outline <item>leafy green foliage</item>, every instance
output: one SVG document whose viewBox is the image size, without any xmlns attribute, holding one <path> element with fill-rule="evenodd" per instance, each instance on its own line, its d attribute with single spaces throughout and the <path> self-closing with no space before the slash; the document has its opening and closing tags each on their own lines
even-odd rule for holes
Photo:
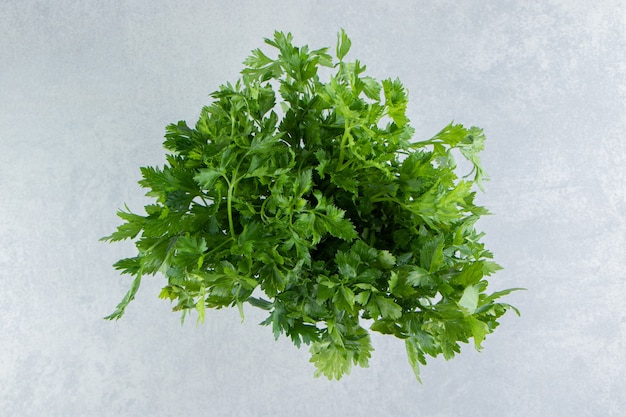
<svg viewBox="0 0 626 417">
<path fill-rule="evenodd" d="M 244 302 L 269 313 L 263 324 L 271 327 L 276 338 L 286 334 L 296 345 L 309 344 L 317 375 L 338 379 L 356 365 L 366 367 L 373 349 L 365 322 L 375 331 L 405 340 L 408 360 L 419 380 L 419 364 L 426 364 L 426 356 L 452 358 L 471 337 L 477 350 L 510 306 L 495 301 L 513 290 L 487 294 L 487 277 L 499 269 L 473 225 L 487 210 L 474 204 L 473 184 L 480 186 L 484 175 L 478 155 L 485 142 L 481 129 L 451 123 L 427 141 L 411 142 L 414 133 L 406 116 L 408 94 L 399 80 L 378 81 L 364 75 L 365 65 L 344 60 L 352 44 L 343 30 L 338 36 L 335 63 L 326 48 L 313 51 L 293 45 L 291 34 L 276 32 L 266 43 L 279 51 L 275 59 L 258 49 L 252 52 L 237 83 L 223 85 L 212 95 L 213 103 L 203 108 L 194 128 L 183 121 L 167 126 L 164 145 L 168 152 L 165 167 L 143 167 L 141 185 L 156 202 L 145 207 L 145 216 L 119 211 L 124 223 L 105 241 L 136 240 L 137 256 L 119 261 L 114 267 L 135 277 L 131 289 L 108 319 L 119 319 L 138 289 L 142 277 L 160 272 L 167 281 L 159 296 L 174 303 L 174 311 L 197 311 L 199 322 L 204 320 L 207 308 L 238 307 L 242 315 Z M 458 179 L 452 152 L 456 148 L 473 165 L 472 178 Z M 319 67 L 327 67 L 333 72 L 327 83 L 320 80 Z"/>
</svg>

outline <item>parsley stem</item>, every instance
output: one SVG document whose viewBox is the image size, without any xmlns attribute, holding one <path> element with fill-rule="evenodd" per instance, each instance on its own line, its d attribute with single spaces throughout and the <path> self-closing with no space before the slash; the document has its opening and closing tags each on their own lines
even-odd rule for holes
<svg viewBox="0 0 626 417">
<path fill-rule="evenodd" d="M 227 197 L 227 210 L 229 226 L 230 233 L 232 238 L 236 239 L 234 228 L 233 218 L 232 211 L 232 203 L 234 187 L 234 181 L 230 182 L 229 181 L 229 185 Z"/>
<path fill-rule="evenodd" d="M 211 250 L 205 253 L 204 255 L 205 257 L 212 254 L 218 250 L 218 249 L 222 248 L 225 244 L 229 243 L 229 240 L 226 240 Z"/>
<path fill-rule="evenodd" d="M 228 184 L 227 205 L 227 211 L 229 226 L 230 233 L 232 237 L 235 241 L 237 237 L 235 233 L 234 227 L 232 207 L 232 204 L 234 192 L 237 182 L 242 178 L 237 178 L 238 171 L 244 159 L 241 159 L 238 164 L 234 170 L 231 180 L 226 179 Z"/>
<path fill-rule="evenodd" d="M 340 151 L 338 163 L 337 167 L 339 171 L 343 168 L 344 158 L 344 150 L 347 144 L 348 138 L 350 136 L 350 132 L 351 126 L 348 126 L 348 124 L 346 121 L 346 126 L 342 138 L 340 147 Z"/>
<path fill-rule="evenodd" d="M 382 196 L 378 197 L 370 198 L 369 201 L 373 203 L 392 202 L 397 202 L 397 199 L 395 198 L 394 198 Z"/>
</svg>

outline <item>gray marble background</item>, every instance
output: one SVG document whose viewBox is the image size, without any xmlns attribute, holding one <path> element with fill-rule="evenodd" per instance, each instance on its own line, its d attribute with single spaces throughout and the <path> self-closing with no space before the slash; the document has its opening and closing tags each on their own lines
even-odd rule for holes
<svg viewBox="0 0 626 417">
<path fill-rule="evenodd" d="M 620 0 L 472 1 L 189 1 L 1 0 L 0 15 L 0 416 L 524 416 L 626 416 L 626 111 L 626 4 Z M 298 350 L 285 339 L 274 342 L 270 329 L 256 325 L 264 315 L 249 308 L 243 325 L 236 311 L 210 311 L 203 327 L 190 320 L 183 327 L 167 302 L 157 299 L 162 278 L 148 279 L 120 322 L 104 321 L 127 289 L 130 281 L 111 268 L 113 261 L 134 254 L 132 243 L 111 245 L 97 241 L 119 225 L 114 212 L 124 204 L 139 212 L 147 201 L 137 184 L 140 166 L 163 163 L 162 141 L 165 124 L 183 119 L 193 122 L 217 85 L 236 78 L 244 58 L 276 29 L 294 32 L 296 43 L 332 47 L 342 26 L 354 41 L 349 57 L 361 59 L 375 78 L 399 77 L 410 90 L 409 115 L 420 139 L 428 138 L 451 120 L 484 128 L 489 139 L 483 160 L 492 179 L 479 199 L 496 214 L 480 221 L 488 246 L 505 269 L 492 278 L 492 288 L 527 287 L 507 299 L 522 310 L 521 319 L 510 313 L 478 354 L 469 344 L 454 361 L 433 360 L 423 371 L 423 386 L 414 381 L 401 341 L 385 336 L 374 336 L 375 352 L 369 369 L 357 369 L 338 383 L 314 378 L 307 349 Z"/>
</svg>

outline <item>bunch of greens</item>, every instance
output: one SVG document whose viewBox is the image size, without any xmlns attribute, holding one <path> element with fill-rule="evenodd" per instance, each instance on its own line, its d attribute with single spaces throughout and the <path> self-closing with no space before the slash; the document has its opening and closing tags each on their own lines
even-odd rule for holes
<svg viewBox="0 0 626 417">
<path fill-rule="evenodd" d="M 326 48 L 316 50 L 292 45 L 292 35 L 278 32 L 264 42 L 278 50 L 276 59 L 257 49 L 245 60 L 241 78 L 234 85 L 228 83 L 212 94 L 213 103 L 203 108 L 195 128 L 182 121 L 167 126 L 164 145 L 169 152 L 165 167 L 143 167 L 141 185 L 156 202 L 145 207 L 145 215 L 132 214 L 128 209 L 117 213 L 125 222 L 107 240 L 136 239 L 137 256 L 117 261 L 115 268 L 135 277 L 130 290 L 108 319 L 118 319 L 135 296 L 143 276 L 161 272 L 167 281 L 159 297 L 175 302 L 174 311 L 196 311 L 201 322 L 207 309 L 237 306 L 242 314 L 244 302 L 269 312 L 263 324 L 271 327 L 277 339 L 283 333 L 297 346 L 308 344 L 317 375 L 340 379 L 354 365 L 367 366 L 372 350 L 369 329 L 403 339 L 411 366 L 419 380 L 419 364 L 426 364 L 426 355 L 452 358 L 471 337 L 477 350 L 510 306 L 495 301 L 512 290 L 487 294 L 487 277 L 500 268 L 481 242 L 473 224 L 488 211 L 474 204 L 473 184 L 480 186 L 483 173 L 478 155 L 484 144 L 483 130 L 451 123 L 428 141 L 410 142 L 414 132 L 406 118 L 407 92 L 398 79 L 379 82 L 364 74 L 364 64 L 343 60 L 352 44 L 343 30 L 338 36 L 335 62 Z M 473 164 L 472 179 L 457 179 L 452 151 L 456 149 Z M 331 73 L 328 83 L 320 80 L 320 67 Z"/>
</svg>

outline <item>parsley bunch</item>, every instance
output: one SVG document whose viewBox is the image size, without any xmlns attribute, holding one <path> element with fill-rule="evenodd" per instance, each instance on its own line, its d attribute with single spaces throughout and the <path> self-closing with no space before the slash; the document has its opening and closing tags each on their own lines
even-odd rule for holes
<svg viewBox="0 0 626 417">
<path fill-rule="evenodd" d="M 473 225 L 487 210 L 474 204 L 473 184 L 481 185 L 483 174 L 478 155 L 485 138 L 481 129 L 450 124 L 428 141 L 410 142 L 414 132 L 406 118 L 407 92 L 399 80 L 378 81 L 364 74 L 364 64 L 344 61 L 351 44 L 343 29 L 338 36 L 335 61 L 325 48 L 316 50 L 292 45 L 292 35 L 278 32 L 264 42 L 279 51 L 275 59 L 256 49 L 251 53 L 237 83 L 224 85 L 210 96 L 215 100 L 203 109 L 194 128 L 183 121 L 167 126 L 164 145 L 168 152 L 165 167 L 143 167 L 141 185 L 156 202 L 145 207 L 145 216 L 119 210 L 124 223 L 104 241 L 135 239 L 138 255 L 115 262 L 114 268 L 135 277 L 130 290 L 108 319 L 119 319 L 139 288 L 142 276 L 162 273 L 167 281 L 159 296 L 174 303 L 174 311 L 196 311 L 201 322 L 207 308 L 238 307 L 243 317 L 244 302 L 269 312 L 263 324 L 271 327 L 276 338 L 286 334 L 296 346 L 308 344 L 317 375 L 340 379 L 354 365 L 367 366 L 373 348 L 365 322 L 374 331 L 404 339 L 409 362 L 419 380 L 419 364 L 426 364 L 426 355 L 450 358 L 460 351 L 459 343 L 473 339 L 476 349 L 510 306 L 495 301 L 514 289 L 488 294 L 486 277 L 500 269 L 482 243 Z M 457 179 L 452 151 L 456 149 L 474 166 L 470 179 Z M 320 67 L 332 74 L 328 82 L 320 81 Z"/>
</svg>

